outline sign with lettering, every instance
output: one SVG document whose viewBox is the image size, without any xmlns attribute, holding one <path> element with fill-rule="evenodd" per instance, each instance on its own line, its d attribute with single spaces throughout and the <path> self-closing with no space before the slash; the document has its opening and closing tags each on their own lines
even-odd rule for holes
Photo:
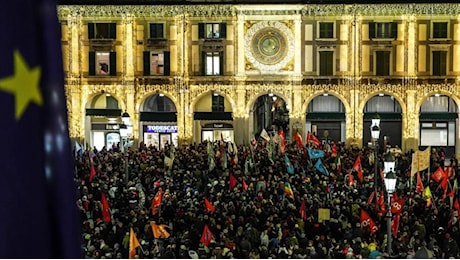
<svg viewBox="0 0 460 260">
<path fill-rule="evenodd" d="M 146 125 L 145 128 L 145 132 L 152 133 L 177 133 L 177 125 Z"/>
</svg>

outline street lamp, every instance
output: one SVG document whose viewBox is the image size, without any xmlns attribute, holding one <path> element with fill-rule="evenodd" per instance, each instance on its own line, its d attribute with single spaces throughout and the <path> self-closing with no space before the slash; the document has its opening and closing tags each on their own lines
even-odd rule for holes
<svg viewBox="0 0 460 260">
<path fill-rule="evenodd" d="M 387 251 L 389 258 L 391 255 L 392 233 L 391 230 L 391 221 L 392 217 L 391 210 L 391 197 L 393 192 L 395 191 L 397 180 L 395 172 L 394 172 L 392 168 L 387 174 L 384 179 L 385 183 L 385 187 L 387 192 L 388 199 L 387 200 L 388 204 L 387 221 Z"/>
<path fill-rule="evenodd" d="M 129 138 L 132 132 L 132 125 L 131 123 L 129 114 L 126 112 L 124 112 L 121 117 L 123 122 L 120 126 L 121 146 L 121 151 L 124 153 L 125 157 L 125 184 L 127 187 L 129 179 L 128 164 L 128 152 L 125 148 L 124 140 L 126 140 L 126 144 L 130 143 L 129 142 Z"/>
<path fill-rule="evenodd" d="M 374 182 L 375 194 L 377 194 L 378 173 L 378 142 L 380 134 L 380 119 L 377 114 L 372 120 L 371 126 L 370 128 L 371 134 L 374 144 Z"/>
</svg>

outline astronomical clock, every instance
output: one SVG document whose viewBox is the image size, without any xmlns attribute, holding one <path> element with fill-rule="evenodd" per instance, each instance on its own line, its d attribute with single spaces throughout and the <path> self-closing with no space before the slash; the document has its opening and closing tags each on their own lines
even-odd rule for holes
<svg viewBox="0 0 460 260">
<path fill-rule="evenodd" d="M 251 65 L 252 69 L 256 69 L 263 73 L 275 73 L 281 70 L 287 70 L 287 66 L 292 60 L 294 56 L 294 38 L 290 28 L 282 22 L 274 21 L 262 21 L 252 25 L 247 31 L 245 38 L 246 45 L 245 48 L 245 53 L 247 61 Z"/>
</svg>

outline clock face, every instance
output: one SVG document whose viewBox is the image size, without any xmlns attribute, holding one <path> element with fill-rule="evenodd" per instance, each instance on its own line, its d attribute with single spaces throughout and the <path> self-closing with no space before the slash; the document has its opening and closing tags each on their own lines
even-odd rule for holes
<svg viewBox="0 0 460 260">
<path fill-rule="evenodd" d="M 255 58 L 260 62 L 267 65 L 271 65 L 276 64 L 282 60 L 286 56 L 287 52 L 286 46 L 286 42 L 285 38 L 280 31 L 275 28 L 268 27 L 259 31 L 255 34 L 251 43 L 251 47 Z"/>
<path fill-rule="evenodd" d="M 245 50 L 246 56 L 249 62 L 251 62 L 254 66 L 262 71 L 270 71 L 279 70 L 285 66 L 293 57 L 293 37 L 289 28 L 282 23 L 275 21 L 264 21 L 253 25 L 248 31 L 246 37 L 246 42 L 247 44 Z"/>
</svg>

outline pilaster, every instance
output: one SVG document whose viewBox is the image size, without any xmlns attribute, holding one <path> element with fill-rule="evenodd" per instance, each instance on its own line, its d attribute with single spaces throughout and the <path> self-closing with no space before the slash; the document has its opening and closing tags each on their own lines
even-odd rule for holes
<svg viewBox="0 0 460 260">
<path fill-rule="evenodd" d="M 82 107 L 81 91 L 78 85 L 66 85 L 65 88 L 67 103 L 69 131 L 70 138 L 73 140 L 77 140 L 80 144 L 84 138 L 84 114 L 81 113 L 83 105 Z"/>
<path fill-rule="evenodd" d="M 407 124 L 405 125 L 405 129 L 403 129 L 403 141 L 405 138 L 405 145 L 404 150 L 408 151 L 408 150 L 412 149 L 416 151 L 418 148 L 419 138 L 418 140 L 419 132 L 419 116 L 418 110 L 416 106 L 418 102 L 417 96 L 418 94 L 416 90 L 407 90 L 407 99 L 406 106 L 407 113 L 406 118 Z"/>
<path fill-rule="evenodd" d="M 245 87 L 242 82 L 237 82 L 235 87 L 236 97 L 236 101 L 235 99 L 236 105 L 233 110 L 234 132 L 234 140 L 236 144 L 246 144 L 249 142 L 248 123 L 249 116 L 250 116 L 246 107 L 247 102 L 246 97 L 246 92 Z"/>
<path fill-rule="evenodd" d="M 359 105 L 360 101 L 360 91 L 356 89 L 352 89 L 350 92 L 350 107 L 355 108 L 346 112 L 346 123 L 347 121 L 346 130 L 346 143 L 354 147 L 362 147 L 362 140 L 363 122 L 362 124 L 363 116 L 363 112 L 356 109 Z"/>
<path fill-rule="evenodd" d="M 123 62 L 124 66 L 124 75 L 127 80 L 133 80 L 134 76 L 134 56 L 135 52 L 134 43 L 135 40 L 133 32 L 133 28 L 135 24 L 133 15 L 126 13 L 123 17 L 124 33 L 123 38 L 124 54 L 124 58 Z"/>
</svg>

